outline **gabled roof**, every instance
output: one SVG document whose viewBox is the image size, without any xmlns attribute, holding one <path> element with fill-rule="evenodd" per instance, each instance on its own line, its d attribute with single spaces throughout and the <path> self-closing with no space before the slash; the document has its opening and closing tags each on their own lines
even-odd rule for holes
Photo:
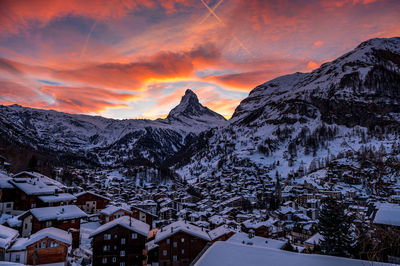
<svg viewBox="0 0 400 266">
<path fill-rule="evenodd" d="M 75 196 L 69 193 L 61 193 L 59 194 L 51 195 L 39 196 L 38 198 L 43 202 L 47 203 L 64 202 L 73 201 L 77 199 Z"/>
<path fill-rule="evenodd" d="M 207 241 L 210 241 L 211 239 L 206 230 L 197 226 L 191 224 L 186 222 L 187 221 L 178 221 L 164 227 L 160 230 L 157 233 L 155 239 L 155 243 L 157 243 L 173 235 L 178 232 L 183 232 L 196 237 L 203 239 Z"/>
<path fill-rule="evenodd" d="M 24 250 L 28 246 L 41 240 L 42 239 L 47 237 L 58 241 L 64 243 L 68 246 L 72 244 L 72 235 L 68 233 L 69 232 L 57 228 L 51 227 L 40 230 L 28 238 L 19 238 L 12 246 L 9 250 Z"/>
<path fill-rule="evenodd" d="M 15 187 L 9 182 L 13 179 L 7 175 L 1 172 L 0 173 L 0 189 L 12 189 Z"/>
<path fill-rule="evenodd" d="M 106 197 L 91 191 L 85 191 L 78 193 L 73 196 L 79 197 L 85 194 L 90 194 L 94 196 L 102 198 L 106 200 L 110 201 L 110 198 Z"/>
<path fill-rule="evenodd" d="M 21 218 L 25 217 L 27 214 L 31 213 L 34 217 L 40 221 L 55 220 L 66 220 L 82 218 L 87 217 L 87 214 L 81 210 L 81 209 L 74 205 L 66 205 L 64 206 L 49 207 L 39 208 L 35 208 L 28 211 L 25 214 L 21 215 Z"/>
<path fill-rule="evenodd" d="M 21 172 L 16 174 L 10 182 L 11 184 L 21 190 L 28 195 L 51 195 L 55 194 L 59 190 L 65 189 L 65 186 L 59 182 L 41 174 L 33 172 Z M 25 174 L 31 177 L 24 178 L 18 177 Z"/>
<path fill-rule="evenodd" d="M 119 218 L 105 224 L 99 227 L 93 232 L 90 234 L 90 238 L 91 238 L 114 227 L 119 225 L 120 226 L 144 236 L 147 238 L 150 228 L 151 227 L 147 224 L 131 217 L 127 216 L 124 216 Z"/>
<path fill-rule="evenodd" d="M 115 205 L 110 205 L 108 206 L 104 209 L 100 211 L 101 214 L 109 216 L 116 212 L 121 210 L 126 212 L 131 213 L 131 211 L 122 207 L 114 206 Z"/>
<path fill-rule="evenodd" d="M 19 234 L 20 233 L 16 230 L 2 225 L 0 225 L 0 248 L 7 249 L 10 245 L 17 237 Z"/>
</svg>

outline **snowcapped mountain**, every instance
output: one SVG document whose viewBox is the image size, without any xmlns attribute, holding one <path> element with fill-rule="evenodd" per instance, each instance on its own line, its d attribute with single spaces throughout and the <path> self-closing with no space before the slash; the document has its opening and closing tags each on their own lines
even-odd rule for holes
<svg viewBox="0 0 400 266">
<path fill-rule="evenodd" d="M 0 106 L 0 143 L 31 147 L 36 150 L 52 154 L 61 160 L 68 158 L 74 163 L 87 161 L 99 164 L 117 166 L 129 161 L 146 160 L 167 165 L 182 177 L 188 179 L 206 179 L 211 182 L 228 173 L 244 176 L 270 178 L 277 174 L 283 178 L 295 176 L 306 182 L 316 182 L 331 174 L 332 165 L 340 166 L 341 172 L 358 170 L 361 176 L 383 176 L 387 173 L 392 173 L 390 178 L 400 177 L 390 167 L 400 163 L 400 37 L 386 39 L 372 39 L 362 43 L 352 51 L 331 62 L 325 64 L 310 73 L 296 73 L 276 78 L 256 87 L 240 104 L 229 121 L 200 104 L 196 95 L 188 89 L 179 105 L 173 108 L 166 119 L 148 120 L 116 120 L 84 115 L 73 115 L 52 111 L 39 110 L 17 106 Z"/>
<path fill-rule="evenodd" d="M 242 101 L 235 111 L 226 128 L 214 129 L 200 135 L 198 142 L 184 149 L 191 160 L 175 163 L 175 169 L 185 178 L 197 177 L 201 178 L 218 177 L 225 171 L 233 171 L 242 175 L 258 173 L 275 177 L 276 172 L 282 176 L 303 175 L 328 166 L 332 161 L 344 158 L 353 163 L 368 152 L 378 154 L 379 149 L 384 154 L 383 160 L 395 155 L 399 146 L 400 120 L 400 37 L 386 39 L 372 39 L 362 43 L 352 51 L 331 62 L 325 64 L 310 73 L 296 73 L 276 78 L 261 85 L 252 90 L 247 98 Z"/>
<path fill-rule="evenodd" d="M 1 136 L 10 142 L 22 145 L 28 145 L 34 148 L 61 155 L 63 153 L 72 153 L 102 164 L 118 163 L 126 160 L 142 158 L 159 162 L 175 153 L 189 141 L 202 131 L 214 127 L 224 125 L 227 120 L 200 104 L 195 94 L 191 91 L 187 90 L 179 105 L 174 108 L 166 119 L 148 120 L 139 119 L 117 120 L 95 116 L 75 115 L 52 111 L 27 108 L 16 105 L 8 106 L 0 106 L 0 128 Z"/>
</svg>

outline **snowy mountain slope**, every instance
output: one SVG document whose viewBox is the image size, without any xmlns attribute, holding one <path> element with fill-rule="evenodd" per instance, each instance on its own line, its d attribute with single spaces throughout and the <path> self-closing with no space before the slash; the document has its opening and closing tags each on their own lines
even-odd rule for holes
<svg viewBox="0 0 400 266">
<path fill-rule="evenodd" d="M 240 175 L 261 172 L 275 177 L 276 172 L 285 177 L 294 173 L 301 174 L 325 167 L 332 161 L 343 156 L 353 160 L 368 151 L 386 150 L 388 156 L 395 152 L 399 144 L 398 135 L 400 131 L 400 37 L 387 39 L 372 39 L 361 44 L 357 48 L 333 61 L 325 64 L 310 73 L 296 73 L 276 78 L 257 87 L 237 107 L 227 127 L 220 129 L 212 129 L 207 134 L 203 133 L 202 144 L 185 147 L 186 151 L 190 151 L 186 157 L 193 157 L 190 161 L 176 163 L 174 167 L 181 176 L 189 179 L 195 177 L 201 178 L 218 177 L 225 171 L 234 171 Z"/>
<path fill-rule="evenodd" d="M 127 159 L 138 158 L 160 161 L 178 151 L 185 143 L 186 139 L 191 139 L 202 131 L 211 127 L 223 125 L 227 122 L 223 117 L 202 106 L 193 92 L 188 90 L 182 98 L 181 103 L 173 109 L 167 119 L 149 120 L 138 119 L 122 120 L 109 119 L 101 117 L 82 115 L 75 115 L 51 111 L 27 108 L 16 105 L 10 106 L 0 106 L 0 131 L 2 136 L 14 143 L 25 144 L 46 150 L 86 154 L 90 154 L 101 162 L 107 164 Z"/>
</svg>

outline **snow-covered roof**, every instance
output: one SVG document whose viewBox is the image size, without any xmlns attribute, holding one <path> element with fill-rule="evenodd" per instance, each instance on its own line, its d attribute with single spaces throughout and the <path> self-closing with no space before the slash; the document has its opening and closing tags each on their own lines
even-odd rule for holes
<svg viewBox="0 0 400 266">
<path fill-rule="evenodd" d="M 254 236 L 250 238 L 248 234 L 240 232 L 239 232 L 230 237 L 227 241 L 233 243 L 235 243 L 245 245 L 249 245 L 267 248 L 271 248 L 280 249 L 287 243 L 284 241 L 273 239 L 256 236 Z"/>
<path fill-rule="evenodd" d="M 100 211 L 101 214 L 109 216 L 116 212 L 121 210 L 131 213 L 131 211 L 122 207 L 114 206 L 115 205 L 110 205 L 108 206 L 104 209 Z"/>
<path fill-rule="evenodd" d="M 146 237 L 147 238 L 150 229 L 149 225 L 143 222 L 128 216 L 123 216 L 119 218 L 105 224 L 99 227 L 94 231 L 90 234 L 90 238 L 118 225 L 142 235 Z"/>
<path fill-rule="evenodd" d="M 16 230 L 2 225 L 0 225 L 0 248 L 5 249 L 7 249 L 9 246 L 19 234 L 20 233 Z"/>
<path fill-rule="evenodd" d="M 217 241 L 206 251 L 194 265 L 197 266 L 240 266 L 244 265 L 261 266 L 338 266 L 363 266 L 370 263 L 366 261 L 337 257 L 313 254 L 305 254 L 285 251 L 277 249 L 259 247 L 234 243 L 227 241 Z M 374 266 L 388 266 L 393 264 L 374 262 Z"/>
<path fill-rule="evenodd" d="M 43 202 L 50 203 L 60 202 L 64 202 L 73 201 L 77 199 L 75 196 L 69 193 L 59 193 L 61 194 L 51 195 L 41 196 L 37 197 Z"/>
<path fill-rule="evenodd" d="M 308 244 L 314 244 L 312 245 L 319 244 L 322 239 L 323 241 L 323 236 L 318 233 L 315 234 L 304 242 Z"/>
<path fill-rule="evenodd" d="M 23 250 L 28 246 L 41 240 L 42 239 L 47 237 L 58 241 L 66 244 L 67 245 L 71 245 L 72 243 L 72 235 L 68 233 L 69 232 L 57 228 L 51 227 L 40 230 L 28 238 L 19 238 L 12 246 L 9 250 Z"/>
<path fill-rule="evenodd" d="M 375 224 L 392 225 L 396 226 L 400 226 L 400 206 L 397 204 L 385 203 L 381 203 L 383 204 L 379 204 L 377 213 L 376 213 L 374 221 Z"/>
<path fill-rule="evenodd" d="M 87 217 L 87 214 L 81 210 L 81 209 L 74 205 L 66 205 L 64 206 L 48 207 L 40 208 L 36 208 L 32 209 L 29 211 L 34 217 L 40 221 L 53 220 L 66 220 Z"/>
<path fill-rule="evenodd" d="M 109 201 L 111 199 L 109 198 L 108 198 L 99 194 L 95 193 L 91 191 L 82 191 L 84 192 L 80 192 L 74 195 L 74 196 L 79 197 L 86 194 L 90 194 L 94 196 L 102 198 Z"/>
<path fill-rule="evenodd" d="M 11 184 L 8 182 L 12 179 L 10 177 L 0 172 L 0 189 L 10 189 L 14 188 L 12 184 Z"/>
<path fill-rule="evenodd" d="M 244 226 L 249 229 L 256 229 L 261 227 L 264 226 L 268 227 L 273 225 L 268 221 L 253 221 L 250 219 L 242 223 L 243 225 Z"/>
<path fill-rule="evenodd" d="M 232 232 L 236 232 L 237 231 L 233 228 L 229 226 L 224 224 L 208 232 L 209 236 L 210 236 L 211 240 L 214 240 L 224 235 Z"/>
<path fill-rule="evenodd" d="M 205 229 L 199 227 L 191 224 L 185 221 L 178 221 L 164 227 L 160 230 L 157 233 L 155 239 L 155 243 L 157 243 L 173 235 L 178 232 L 184 232 L 193 236 L 209 241 L 211 240 L 208 234 Z"/>
<path fill-rule="evenodd" d="M 13 176 L 18 178 L 13 178 L 10 182 L 16 187 L 23 191 L 28 195 L 51 195 L 55 194 L 59 190 L 65 189 L 65 186 L 59 182 L 52 179 L 46 176 L 33 172 L 22 172 L 15 175 Z M 23 178 L 17 177 L 25 174 L 31 176 L 26 178 L 22 177 Z"/>
</svg>

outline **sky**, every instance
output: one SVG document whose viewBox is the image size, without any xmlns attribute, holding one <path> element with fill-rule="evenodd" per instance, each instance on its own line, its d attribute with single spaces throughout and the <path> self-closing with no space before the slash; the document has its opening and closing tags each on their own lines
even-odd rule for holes
<svg viewBox="0 0 400 266">
<path fill-rule="evenodd" d="M 236 107 L 254 87 L 281 75 L 297 72 L 309 72 L 351 50 L 361 42 L 371 38 L 400 36 L 400 1 L 395 0 L 211 0 L 52 0 L 0 0 L 0 105 L 17 104 L 29 107 L 104 116 L 117 119 L 138 118 L 154 119 L 166 116 L 171 109 L 178 104 L 186 89 L 191 89 L 197 94 L 201 103 L 229 119 Z"/>
</svg>

